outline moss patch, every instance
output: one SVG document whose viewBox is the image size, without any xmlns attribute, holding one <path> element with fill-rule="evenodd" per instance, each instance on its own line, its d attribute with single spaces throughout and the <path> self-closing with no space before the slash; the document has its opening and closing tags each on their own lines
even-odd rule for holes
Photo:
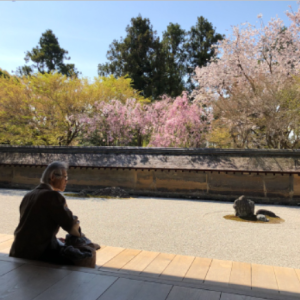
<svg viewBox="0 0 300 300">
<path fill-rule="evenodd" d="M 97 198 L 114 199 L 130 199 L 130 197 L 126 198 L 116 197 L 104 195 L 94 195 L 88 194 L 85 196 L 80 195 L 76 193 L 67 193 L 63 195 L 66 196 L 72 197 L 85 198 Z"/>
<path fill-rule="evenodd" d="M 227 220 L 229 220 L 241 222 L 261 223 L 270 224 L 279 224 L 284 222 L 284 220 L 280 218 L 277 218 L 266 216 L 269 221 L 270 222 L 266 222 L 258 220 L 249 220 L 243 219 L 234 215 L 227 215 L 223 217 Z"/>
</svg>

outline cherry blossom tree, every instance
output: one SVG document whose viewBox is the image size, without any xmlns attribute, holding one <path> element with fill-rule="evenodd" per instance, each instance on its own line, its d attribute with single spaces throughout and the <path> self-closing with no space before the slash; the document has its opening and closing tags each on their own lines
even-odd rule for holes
<svg viewBox="0 0 300 300">
<path fill-rule="evenodd" d="M 147 116 L 147 105 L 139 102 L 135 99 L 127 99 L 124 104 L 118 100 L 112 100 L 108 102 L 101 101 L 95 103 L 91 113 L 82 115 L 81 118 L 81 123 L 83 127 L 84 135 L 84 140 L 96 145 L 115 146 L 136 144 L 138 146 L 143 146 L 143 138 L 148 136 L 151 130 L 149 122 L 150 119 Z"/>
<path fill-rule="evenodd" d="M 236 147 L 245 148 L 253 147 L 260 148 L 264 147 L 271 148 L 295 148 L 299 143 L 298 139 L 291 139 L 295 132 L 299 130 L 299 117 L 295 118 L 295 113 L 289 114 L 289 106 L 284 102 L 290 98 L 281 96 L 287 94 L 287 90 L 293 89 L 294 76 L 299 74 L 300 66 L 300 40 L 299 36 L 300 10 L 296 12 L 286 12 L 292 23 L 289 27 L 285 27 L 282 20 L 274 18 L 265 26 L 259 14 L 260 24 L 259 28 L 247 23 L 232 28 L 232 34 L 214 46 L 215 50 L 219 57 L 210 61 L 206 67 L 196 68 L 195 77 L 199 84 L 198 88 L 192 92 L 196 102 L 206 99 L 215 107 L 214 113 L 227 126 Z M 300 111 L 298 106 L 296 115 L 300 115 Z"/>
<path fill-rule="evenodd" d="M 85 130 L 85 137 L 92 140 L 92 144 L 105 145 L 109 146 L 118 143 L 122 144 L 125 142 L 132 139 L 132 135 L 130 134 L 129 127 L 130 125 L 127 116 L 126 108 L 120 101 L 112 100 L 108 102 L 101 101 L 94 104 L 95 113 L 91 116 L 83 115 L 81 121 Z"/>
<path fill-rule="evenodd" d="M 190 102 L 186 93 L 181 97 L 174 99 L 163 96 L 161 101 L 156 101 L 150 104 L 145 104 L 138 102 L 134 99 L 128 99 L 124 104 L 117 100 L 113 100 L 109 102 L 96 102 L 94 106 L 94 112 L 89 115 L 82 115 L 81 122 L 84 128 L 86 140 L 90 140 L 93 144 L 110 146 L 115 145 L 133 145 L 141 146 L 146 145 L 156 147 L 199 147 L 205 140 L 205 135 L 210 129 L 210 123 L 212 119 L 212 115 L 210 111 L 206 109 L 205 105 L 201 105 L 199 102 L 195 103 Z"/>
<path fill-rule="evenodd" d="M 175 100 L 170 98 L 165 98 L 161 101 L 154 103 L 150 109 L 150 114 L 149 114 L 153 128 L 151 138 L 149 145 L 157 147 L 199 147 L 204 145 L 206 133 L 210 131 L 210 125 L 213 117 L 211 112 L 207 110 L 203 102 L 199 102 L 190 103 L 186 92 L 182 97 L 177 97 Z"/>
</svg>

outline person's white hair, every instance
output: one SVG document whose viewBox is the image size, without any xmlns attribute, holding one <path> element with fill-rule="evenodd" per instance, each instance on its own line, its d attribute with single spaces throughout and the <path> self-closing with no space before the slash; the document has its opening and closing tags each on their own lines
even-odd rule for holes
<svg viewBox="0 0 300 300">
<path fill-rule="evenodd" d="M 40 180 L 40 182 L 46 184 L 50 184 L 51 179 L 54 175 L 56 178 L 60 178 L 63 176 L 62 173 L 63 170 L 67 170 L 68 168 L 68 164 L 64 162 L 55 161 L 50 164 L 47 167 L 44 171 Z"/>
</svg>

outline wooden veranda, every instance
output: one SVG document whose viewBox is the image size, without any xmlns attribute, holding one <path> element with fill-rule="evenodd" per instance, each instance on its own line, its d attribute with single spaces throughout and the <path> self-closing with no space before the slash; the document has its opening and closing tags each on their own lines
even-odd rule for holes
<svg viewBox="0 0 300 300">
<path fill-rule="evenodd" d="M 284 300 L 300 298 L 300 270 L 296 269 L 221 260 L 155 252 L 107 246 L 102 245 L 97 254 L 97 267 L 94 269 L 78 267 L 59 266 L 39 262 L 8 257 L 8 253 L 14 236 L 4 234 L 0 234 L 0 298 L 18 300 L 66 299 L 79 300 L 151 300 L 245 300 L 280 299 Z"/>
</svg>

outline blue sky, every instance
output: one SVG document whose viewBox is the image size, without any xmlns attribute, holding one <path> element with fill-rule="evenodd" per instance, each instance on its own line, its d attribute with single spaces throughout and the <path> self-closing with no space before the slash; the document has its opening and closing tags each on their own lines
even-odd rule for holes
<svg viewBox="0 0 300 300">
<path fill-rule="evenodd" d="M 0 67 L 8 72 L 15 71 L 18 66 L 24 65 L 24 52 L 29 51 L 37 45 L 42 33 L 48 29 L 52 30 L 57 37 L 61 47 L 68 51 L 71 58 L 70 63 L 74 63 L 78 70 L 82 72 L 82 76 L 92 78 L 97 75 L 97 64 L 106 62 L 106 53 L 112 41 L 126 35 L 125 30 L 132 17 L 137 17 L 140 13 L 144 18 L 148 18 L 160 37 L 170 22 L 180 24 L 182 28 L 188 31 L 190 27 L 196 24 L 197 17 L 202 16 L 212 23 L 218 33 L 229 35 L 232 26 L 246 22 L 259 25 L 257 15 L 262 13 L 264 24 L 277 15 L 284 21 L 285 25 L 289 26 L 289 21 L 284 12 L 288 10 L 290 4 L 295 12 L 298 6 L 296 1 L 31 1 L 0 1 L 1 24 L 0 31 Z"/>
</svg>

